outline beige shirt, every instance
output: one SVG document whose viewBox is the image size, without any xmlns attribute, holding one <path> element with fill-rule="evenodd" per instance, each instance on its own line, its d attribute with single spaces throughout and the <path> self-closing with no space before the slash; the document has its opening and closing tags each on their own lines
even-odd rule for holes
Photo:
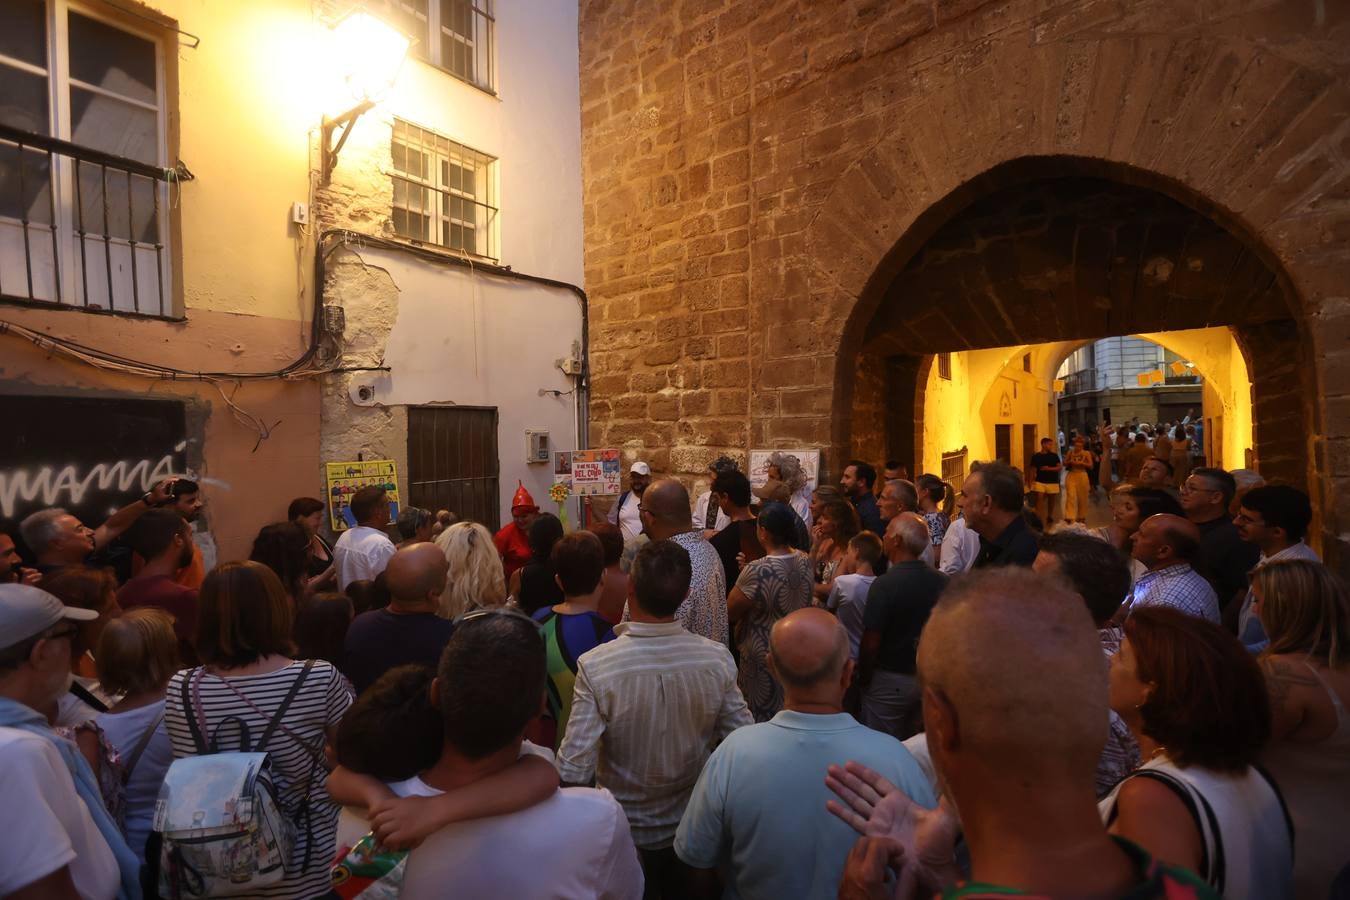
<svg viewBox="0 0 1350 900">
<path fill-rule="evenodd" d="M 753 721 L 736 682 L 736 665 L 725 646 L 686 631 L 679 623 L 624 623 L 616 627 L 617 639 L 583 654 L 578 661 L 571 716 L 556 762 L 563 782 L 585 785 L 594 776 L 599 785 L 609 790 L 625 809 L 636 846 L 651 849 L 669 847 L 700 772 L 714 747 L 730 732 Z"/>
</svg>

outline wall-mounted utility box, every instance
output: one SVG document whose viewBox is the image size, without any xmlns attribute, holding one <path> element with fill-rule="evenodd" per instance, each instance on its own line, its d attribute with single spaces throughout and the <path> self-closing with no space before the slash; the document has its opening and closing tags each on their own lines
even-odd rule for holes
<svg viewBox="0 0 1350 900">
<path fill-rule="evenodd" d="M 551 454 L 551 445 L 548 429 L 526 429 L 525 433 L 526 441 L 526 462 L 533 464 L 550 462 Z"/>
</svg>

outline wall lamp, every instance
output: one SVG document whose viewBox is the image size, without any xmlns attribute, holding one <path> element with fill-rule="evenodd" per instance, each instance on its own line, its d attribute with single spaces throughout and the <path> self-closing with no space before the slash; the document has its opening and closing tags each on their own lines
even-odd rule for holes
<svg viewBox="0 0 1350 900">
<path fill-rule="evenodd" d="M 355 11 L 343 17 L 333 29 L 331 49 L 333 70 L 357 104 L 335 116 L 324 115 L 321 125 L 322 183 L 328 183 L 339 154 L 359 117 L 372 108 L 393 86 L 411 43 L 408 37 L 381 20 L 364 11 Z"/>
</svg>

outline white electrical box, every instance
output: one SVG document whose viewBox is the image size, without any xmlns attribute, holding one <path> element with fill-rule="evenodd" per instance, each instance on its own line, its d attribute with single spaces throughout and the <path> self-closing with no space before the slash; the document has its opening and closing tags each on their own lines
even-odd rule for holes
<svg viewBox="0 0 1350 900">
<path fill-rule="evenodd" d="M 548 430 L 540 429 L 527 429 L 525 433 L 526 441 L 526 462 L 531 464 L 551 462 L 551 444 Z"/>
<path fill-rule="evenodd" d="M 291 219 L 292 223 L 302 226 L 309 224 L 309 210 L 305 203 L 297 201 L 293 203 L 291 211 Z"/>
</svg>

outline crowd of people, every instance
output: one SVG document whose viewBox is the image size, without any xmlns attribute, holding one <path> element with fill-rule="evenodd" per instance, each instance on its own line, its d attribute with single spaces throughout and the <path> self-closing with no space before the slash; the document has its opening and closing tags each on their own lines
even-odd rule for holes
<svg viewBox="0 0 1350 900">
<path fill-rule="evenodd" d="M 499 532 L 447 512 L 404 507 L 393 521 L 384 488 L 364 487 L 349 499 L 353 523 L 330 542 L 322 500 L 297 497 L 283 522 L 263 524 L 247 558 L 206 568 L 192 528 L 204 508 L 197 483 L 169 478 L 92 528 L 62 508 L 33 512 L 0 542 L 0 897 L 251 897 L 876 898 L 1004 896 L 1321 900 L 1350 897 L 1350 606 L 1345 585 L 1306 541 L 1313 509 L 1302 490 L 1198 464 L 1196 427 L 1185 425 L 1100 431 L 1101 455 L 1082 435 L 1043 443 L 1027 478 L 1004 462 L 975 463 L 960 484 L 851 459 L 835 483 L 810 484 L 797 457 L 775 453 L 759 486 L 728 456 L 712 460 L 703 494 L 637 461 L 609 512 L 571 532 L 519 486 Z M 1110 524 L 1086 525 L 1093 486 L 1109 489 Z"/>
</svg>

